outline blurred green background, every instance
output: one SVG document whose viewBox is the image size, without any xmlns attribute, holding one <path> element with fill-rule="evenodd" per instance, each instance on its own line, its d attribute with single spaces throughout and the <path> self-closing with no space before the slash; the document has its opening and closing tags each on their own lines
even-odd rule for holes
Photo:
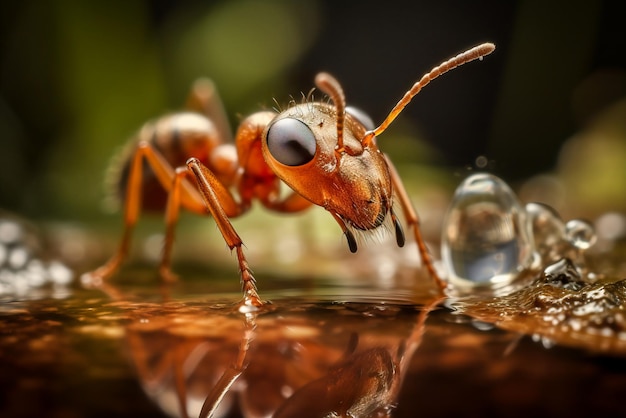
<svg viewBox="0 0 626 418">
<path fill-rule="evenodd" d="M 77 0 L 2 2 L 0 9 L 0 207 L 32 218 L 90 221 L 102 219 L 103 177 L 111 156 L 146 120 L 181 107 L 192 80 L 207 75 L 217 82 L 233 125 L 243 116 L 262 107 L 272 108 L 274 97 L 281 105 L 313 87 L 313 77 L 319 70 L 331 71 L 342 83 L 349 102 L 367 111 L 378 123 L 414 81 L 439 62 L 471 46 L 490 40 L 499 49 L 481 63 L 474 63 L 451 73 L 424 90 L 378 143 L 400 165 L 425 165 L 458 176 L 480 156 L 486 156 L 487 168 L 514 184 L 544 172 L 573 177 L 571 188 L 581 188 L 603 204 L 625 209 L 626 173 L 626 24 L 626 3 L 619 1 L 585 1 L 551 2 L 529 1 L 355 2 L 266 0 L 89 2 Z M 569 147 L 571 164 L 561 162 L 563 144 L 576 136 L 585 146 Z M 598 130 L 599 119 L 609 126 L 591 139 L 584 139 Z"/>
</svg>

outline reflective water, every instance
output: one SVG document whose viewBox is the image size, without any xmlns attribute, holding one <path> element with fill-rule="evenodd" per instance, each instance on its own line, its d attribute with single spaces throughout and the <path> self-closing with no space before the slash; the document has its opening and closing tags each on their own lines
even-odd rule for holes
<svg viewBox="0 0 626 418">
<path fill-rule="evenodd" d="M 277 301 L 253 315 L 240 315 L 232 304 L 182 303 L 178 302 L 147 304 L 119 303 L 118 307 L 130 314 L 126 334 L 132 361 L 144 390 L 167 414 L 185 416 L 226 416 L 232 411 L 239 411 L 243 416 L 306 417 L 345 416 L 373 417 L 384 415 L 393 408 L 410 360 L 421 340 L 426 316 L 432 305 L 422 308 L 377 302 L 326 302 L 291 299 Z"/>
<path fill-rule="evenodd" d="M 402 297 L 386 299 L 365 291 L 362 297 L 301 292 L 300 298 L 292 291 L 288 299 L 268 294 L 275 303 L 252 319 L 236 312 L 237 294 L 208 295 L 197 292 L 206 285 L 199 280 L 163 292 L 146 280 L 142 270 L 124 276 L 122 282 L 134 280 L 142 284 L 116 286 L 113 293 L 78 289 L 68 299 L 42 299 L 23 303 L 13 302 L 2 306 L 0 329 L 0 413 L 6 417 L 55 416 L 181 416 L 185 408 L 189 416 L 199 416 L 202 406 L 218 399 L 215 417 L 264 416 L 275 410 L 275 416 L 323 416 L 326 411 L 355 412 L 352 416 L 384 416 L 390 406 L 394 417 L 470 415 L 489 416 L 561 416 L 601 414 L 612 416 L 619 410 L 626 386 L 626 348 L 615 345 L 608 355 L 594 355 L 558 344 L 549 349 L 520 333 L 500 331 L 443 308 L 430 311 L 424 303 L 402 302 Z M 486 306 L 482 319 L 493 320 L 491 306 Z M 514 299 L 502 311 L 513 314 Z"/>
</svg>

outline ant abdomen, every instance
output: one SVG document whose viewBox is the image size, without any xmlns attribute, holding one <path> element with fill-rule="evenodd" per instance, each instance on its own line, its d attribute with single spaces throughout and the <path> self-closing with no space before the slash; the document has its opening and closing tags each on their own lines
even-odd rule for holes
<svg viewBox="0 0 626 418">
<path fill-rule="evenodd" d="M 232 145 L 222 145 L 222 141 L 215 126 L 210 119 L 200 114 L 191 112 L 182 112 L 165 116 L 145 124 L 133 140 L 130 148 L 125 151 L 121 161 L 121 168 L 117 181 L 120 198 L 124 199 L 126 192 L 131 163 L 139 144 L 146 143 L 151 147 L 173 168 L 185 166 L 187 160 L 192 157 L 196 158 L 206 166 L 214 170 L 216 174 L 235 169 L 236 165 L 236 153 Z M 142 164 L 142 189 L 141 200 L 143 209 L 151 211 L 161 211 L 165 208 L 168 195 L 167 188 L 161 184 L 148 162 L 144 160 Z M 215 152 L 220 147 L 226 148 L 221 152 Z M 227 151 L 232 147 L 232 152 Z"/>
</svg>

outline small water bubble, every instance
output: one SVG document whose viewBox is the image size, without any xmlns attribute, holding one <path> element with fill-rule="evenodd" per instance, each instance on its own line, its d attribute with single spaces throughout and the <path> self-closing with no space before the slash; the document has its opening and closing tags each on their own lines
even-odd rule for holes
<svg viewBox="0 0 626 418">
<path fill-rule="evenodd" d="M 62 263 L 58 261 L 53 261 L 49 263 L 48 269 L 48 273 L 52 282 L 59 285 L 65 285 L 69 284 L 72 280 L 74 276 L 74 272 Z"/>
<path fill-rule="evenodd" d="M 544 348 L 549 349 L 555 346 L 556 344 L 556 343 L 553 339 L 543 336 L 545 337 L 541 337 L 540 341 Z"/>
<path fill-rule="evenodd" d="M 573 331 L 577 332 L 581 330 L 582 329 L 584 324 L 583 323 L 581 319 L 577 318 L 570 318 L 569 321 L 569 325 Z"/>
<path fill-rule="evenodd" d="M 12 269 L 17 270 L 21 269 L 25 266 L 27 262 L 29 257 L 29 252 L 23 247 L 19 246 L 14 248 L 9 252 L 8 259 L 8 264 Z"/>
<path fill-rule="evenodd" d="M 557 344 L 556 343 L 553 339 L 536 333 L 531 335 L 531 338 L 533 342 L 540 343 L 542 344 L 544 348 L 548 349 L 553 347 Z"/>
<path fill-rule="evenodd" d="M 0 220 L 0 242 L 7 244 L 15 243 L 21 239 L 22 235 L 22 229 L 19 224 L 10 220 Z"/>
<path fill-rule="evenodd" d="M 46 283 L 47 279 L 46 275 L 40 271 L 33 269 L 28 269 L 28 268 L 19 273 L 24 276 L 27 281 L 29 286 L 35 288 L 33 287 L 38 287 L 42 286 Z"/>
<path fill-rule="evenodd" d="M 482 169 L 486 168 L 489 162 L 486 156 L 480 155 L 475 160 L 475 164 L 477 168 Z"/>
<path fill-rule="evenodd" d="M 477 329 L 481 331 L 490 331 L 494 329 L 496 327 L 492 324 L 487 322 L 476 320 L 472 320 L 472 325 Z"/>
<path fill-rule="evenodd" d="M 595 244 L 597 238 L 593 226 L 589 223 L 583 220 L 574 219 L 576 220 L 569 220 L 565 226 L 565 233 L 569 242 L 578 249 L 585 250 L 589 248 Z"/>
<path fill-rule="evenodd" d="M 442 258 L 449 274 L 451 283 L 463 286 L 508 284 L 518 277 L 519 273 L 533 265 L 535 251 L 530 224 L 526 212 L 509 186 L 496 176 L 482 173 L 469 176 L 457 189 L 445 219 L 442 241 Z"/>
</svg>

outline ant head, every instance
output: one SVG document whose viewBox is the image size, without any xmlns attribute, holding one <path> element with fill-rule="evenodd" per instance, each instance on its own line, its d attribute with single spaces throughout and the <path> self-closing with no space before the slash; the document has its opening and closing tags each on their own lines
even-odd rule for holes
<svg viewBox="0 0 626 418">
<path fill-rule="evenodd" d="M 391 204 L 391 186 L 387 165 L 374 142 L 364 144 L 363 139 L 373 124 L 363 113 L 351 108 L 346 108 L 345 97 L 339 84 L 330 74 L 320 73 L 316 78 L 316 85 L 328 95 L 332 103 L 320 102 L 309 102 L 293 106 L 279 114 L 268 125 L 263 134 L 262 148 L 265 159 L 272 171 L 294 190 L 315 204 L 325 208 L 348 224 L 363 230 L 375 228 L 383 222 Z"/>
</svg>

